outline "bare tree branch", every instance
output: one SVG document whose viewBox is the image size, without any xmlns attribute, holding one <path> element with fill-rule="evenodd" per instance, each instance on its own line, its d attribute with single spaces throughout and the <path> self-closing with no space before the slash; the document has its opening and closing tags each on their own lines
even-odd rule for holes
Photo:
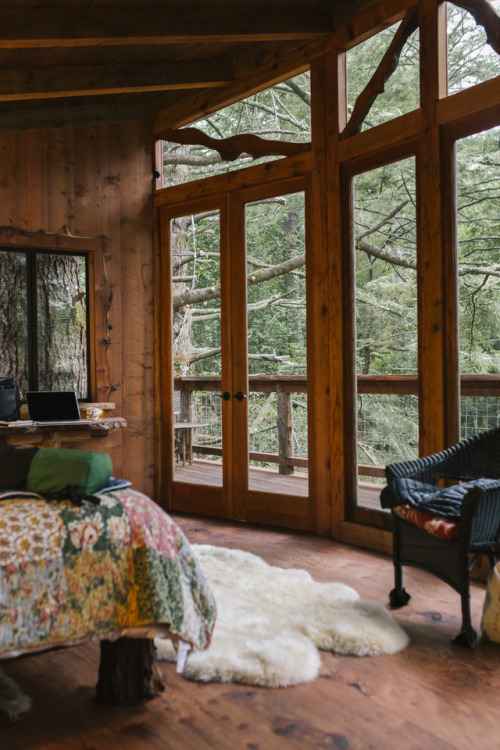
<svg viewBox="0 0 500 750">
<path fill-rule="evenodd" d="M 178 165 L 199 167 L 206 166 L 211 166 L 222 163 L 222 159 L 218 153 L 207 154 L 202 156 L 191 154 L 172 152 L 167 156 L 165 156 L 163 162 L 164 166 L 171 165 Z"/>
<path fill-rule="evenodd" d="M 391 219 L 395 217 L 409 201 L 409 199 L 406 199 L 400 203 L 387 215 L 377 224 L 357 236 L 357 241 L 361 240 L 365 237 L 377 231 L 385 225 L 391 221 Z"/>
<path fill-rule="evenodd" d="M 453 0 L 454 4 L 471 13 L 477 24 L 483 27 L 486 34 L 487 41 L 496 52 L 500 54 L 500 17 L 490 3 L 485 0 Z"/>
<path fill-rule="evenodd" d="M 248 154 L 255 159 L 265 156 L 291 156 L 303 153 L 310 150 L 310 143 L 296 143 L 285 141 L 276 141 L 263 139 L 253 134 L 240 134 L 229 137 L 222 140 L 213 138 L 204 132 L 196 128 L 183 128 L 178 130 L 172 129 L 163 131 L 156 135 L 164 140 L 185 145 L 196 145 L 218 151 L 220 155 L 219 161 L 235 161 L 242 154 Z"/>
<path fill-rule="evenodd" d="M 311 95 L 297 83 L 295 79 L 289 79 L 283 83 L 289 88 L 303 101 L 309 106 L 311 106 Z"/>
<path fill-rule="evenodd" d="M 280 264 L 258 270 L 247 276 L 247 282 L 248 286 L 272 279 L 287 274 L 291 271 L 304 265 L 305 263 L 305 254 L 301 254 L 290 259 Z M 197 289 L 194 289 L 174 296 L 173 301 L 173 307 L 174 311 L 179 309 L 187 305 L 202 302 L 206 300 L 215 299 L 219 298 L 221 293 L 220 286 L 214 286 Z"/>
<path fill-rule="evenodd" d="M 348 123 L 341 134 L 341 139 L 346 138 L 360 131 L 364 121 L 378 95 L 384 92 L 385 84 L 397 67 L 400 55 L 405 43 L 418 26 L 418 7 L 413 6 L 408 10 L 375 72 L 357 99 Z"/>
</svg>

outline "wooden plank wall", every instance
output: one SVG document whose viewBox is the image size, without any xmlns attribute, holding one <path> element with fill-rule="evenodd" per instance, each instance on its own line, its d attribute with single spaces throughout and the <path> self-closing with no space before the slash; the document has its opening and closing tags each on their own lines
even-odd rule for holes
<svg viewBox="0 0 500 750">
<path fill-rule="evenodd" d="M 113 459 L 113 475 L 130 479 L 136 488 L 152 496 L 154 488 L 154 353 L 153 326 L 153 160 L 150 123 L 129 122 L 0 134 L 0 226 L 11 226 L 22 230 L 50 232 L 94 237 L 106 234 L 108 241 L 105 265 L 113 296 L 109 319 L 112 326 L 109 353 L 110 375 L 114 390 L 110 397 L 116 404 L 116 414 L 127 418 L 128 428 L 114 432 L 104 439 L 78 442 L 73 446 L 109 452 Z"/>
</svg>

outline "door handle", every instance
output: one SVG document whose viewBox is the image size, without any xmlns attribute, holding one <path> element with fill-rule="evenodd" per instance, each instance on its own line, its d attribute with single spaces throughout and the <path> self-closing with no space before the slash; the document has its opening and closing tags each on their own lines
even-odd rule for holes
<svg viewBox="0 0 500 750">
<path fill-rule="evenodd" d="M 227 391 L 221 394 L 215 393 L 214 395 L 226 401 L 230 400 L 231 396 L 231 394 Z"/>
<path fill-rule="evenodd" d="M 241 391 L 238 391 L 234 396 L 235 399 L 241 402 L 242 401 L 247 397 L 245 393 L 244 395 Z"/>
</svg>

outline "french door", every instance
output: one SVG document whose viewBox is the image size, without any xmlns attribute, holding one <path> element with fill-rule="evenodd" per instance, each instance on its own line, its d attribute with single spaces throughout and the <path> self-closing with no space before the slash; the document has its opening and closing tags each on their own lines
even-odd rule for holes
<svg viewBox="0 0 500 750">
<path fill-rule="evenodd" d="M 161 494 L 170 510 L 304 529 L 314 529 L 314 509 L 311 501 L 314 478 L 310 458 L 316 440 L 310 429 L 309 389 L 312 381 L 308 353 L 311 329 L 307 306 L 310 295 L 309 191 L 307 177 L 293 178 L 215 194 L 195 200 L 185 200 L 185 190 L 169 189 L 168 202 L 159 209 L 159 265 L 161 433 Z"/>
</svg>

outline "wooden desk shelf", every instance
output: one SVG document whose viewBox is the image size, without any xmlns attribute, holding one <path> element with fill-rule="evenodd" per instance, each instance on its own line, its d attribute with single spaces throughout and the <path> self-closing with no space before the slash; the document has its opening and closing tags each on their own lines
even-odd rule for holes
<svg viewBox="0 0 500 750">
<path fill-rule="evenodd" d="M 127 426 L 126 419 L 119 417 L 111 417 L 98 420 L 89 424 L 85 423 L 50 425 L 35 425 L 29 422 L 25 425 L 18 423 L 0 426 L 0 444 L 17 445 L 33 444 L 45 447 L 61 447 L 61 442 L 94 438 L 106 438 L 112 431 L 123 429 Z"/>
</svg>

